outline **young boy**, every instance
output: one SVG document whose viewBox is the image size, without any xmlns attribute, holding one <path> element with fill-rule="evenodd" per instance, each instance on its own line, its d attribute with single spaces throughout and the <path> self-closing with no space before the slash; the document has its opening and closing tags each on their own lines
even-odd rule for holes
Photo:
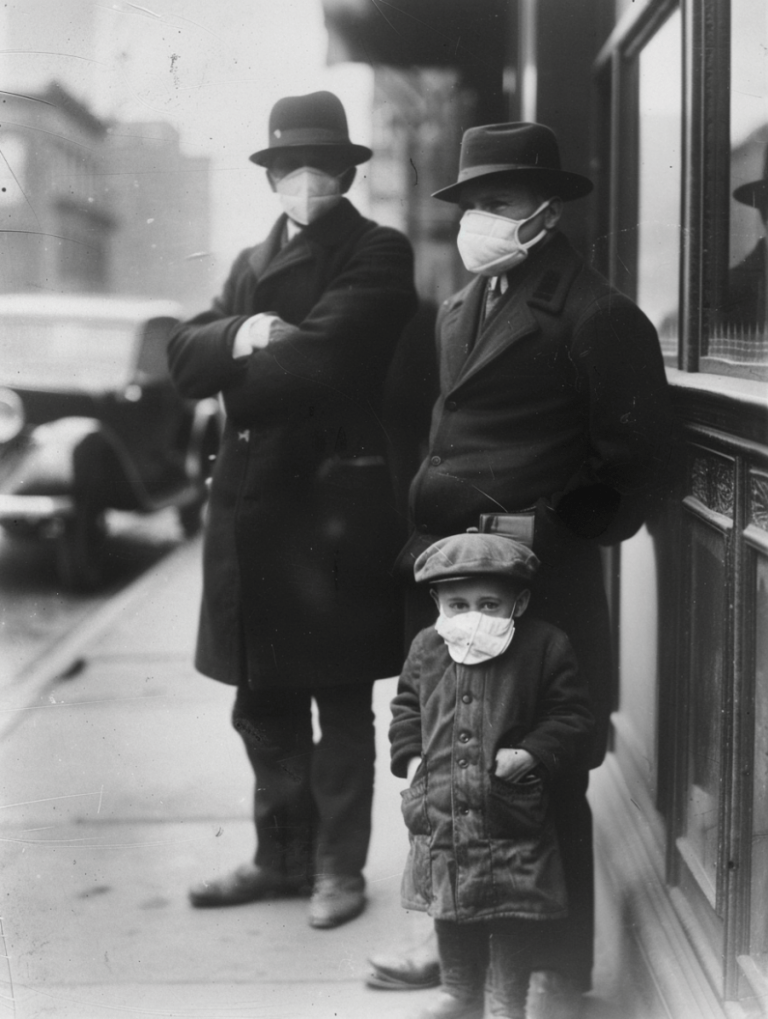
<svg viewBox="0 0 768 1019">
<path fill-rule="evenodd" d="M 492 1016 L 523 1019 L 530 972 L 548 969 L 548 948 L 567 909 L 563 875 L 555 831 L 548 809 L 548 786 L 554 776 L 588 757 L 593 721 L 570 644 L 560 629 L 525 615 L 538 559 L 525 545 L 497 534 L 466 533 L 438 540 L 417 558 L 414 568 L 416 582 L 429 583 L 440 613 L 437 622 L 414 638 L 392 705 L 391 766 L 394 774 L 411 782 L 402 795 L 402 809 L 411 842 L 402 888 L 403 907 L 425 911 L 435 919 L 443 986 L 435 999 L 418 1014 L 418 1019 L 482 1019 L 486 978 Z"/>
</svg>

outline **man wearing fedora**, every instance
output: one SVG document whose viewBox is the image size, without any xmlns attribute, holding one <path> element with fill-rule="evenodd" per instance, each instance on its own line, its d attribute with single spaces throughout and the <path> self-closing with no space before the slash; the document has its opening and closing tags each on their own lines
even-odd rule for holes
<svg viewBox="0 0 768 1019">
<path fill-rule="evenodd" d="M 319 92 L 277 101 L 270 114 L 268 146 L 251 155 L 284 208 L 265 241 L 240 253 L 211 309 L 178 326 L 169 342 L 170 371 L 180 392 L 193 399 L 221 394 L 226 412 L 226 426 L 212 477 L 204 550 L 204 585 L 195 663 L 200 672 L 237 688 L 232 721 L 243 739 L 256 779 L 254 806 L 257 846 L 254 858 L 227 875 L 192 887 L 189 898 L 195 907 L 220 907 L 312 892 L 309 917 L 312 927 L 329 928 L 358 916 L 364 906 L 364 868 L 370 835 L 374 756 L 372 683 L 398 671 L 402 658 L 402 611 L 390 566 L 403 539 L 391 495 L 381 414 L 383 382 L 400 333 L 416 309 L 412 251 L 404 235 L 363 218 L 344 196 L 370 149 L 350 142 L 343 105 L 333 93 Z M 311 710 L 315 701 L 322 735 L 314 743 Z"/>
<path fill-rule="evenodd" d="M 457 242 L 461 258 L 475 279 L 441 305 L 437 322 L 440 393 L 433 411 L 428 452 L 410 488 L 410 511 L 415 531 L 399 559 L 406 572 L 426 544 L 474 526 L 529 542 L 542 564 L 529 611 L 566 632 L 587 682 L 597 729 L 590 766 L 597 766 L 605 754 L 614 690 L 608 611 L 599 548 L 632 536 L 649 513 L 667 462 L 670 418 L 665 375 L 656 330 L 638 307 L 584 262 L 558 228 L 564 202 L 585 197 L 593 188 L 587 177 L 561 169 L 557 138 L 547 126 L 530 123 L 504 123 L 471 128 L 463 135 L 458 182 L 435 193 L 436 199 L 456 203 L 463 212 Z M 593 951 L 592 819 L 586 797 L 589 771 L 572 769 L 553 787 L 553 801 L 566 877 L 570 913 L 565 932 L 532 980 L 530 1015 L 573 1016 L 582 993 L 590 988 Z M 438 978 L 434 945 L 429 939 L 411 953 L 373 956 L 373 986 L 401 988 L 431 984 Z M 414 631 L 428 622 L 417 606 L 418 590 L 410 592 Z"/>
<path fill-rule="evenodd" d="M 725 305 L 721 311 L 720 322 L 744 328 L 757 327 L 765 328 L 768 317 L 768 259 L 766 255 L 766 239 L 764 235 L 744 259 L 730 269 L 728 276 L 728 292 Z M 766 146 L 762 178 L 742 184 L 733 191 L 733 198 L 739 203 L 755 209 L 758 213 L 764 230 L 768 227 L 768 148 Z"/>
</svg>

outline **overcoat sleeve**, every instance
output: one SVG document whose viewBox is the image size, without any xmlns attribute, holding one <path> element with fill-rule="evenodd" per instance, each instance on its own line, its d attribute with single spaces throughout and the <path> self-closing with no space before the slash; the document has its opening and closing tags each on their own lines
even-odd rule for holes
<svg viewBox="0 0 768 1019">
<path fill-rule="evenodd" d="M 586 767 L 589 759 L 594 728 L 594 719 L 588 705 L 586 684 L 579 674 L 574 653 L 565 635 L 561 633 L 549 643 L 544 657 L 534 727 L 519 741 L 511 744 L 529 751 L 544 766 L 552 778 L 569 767 Z"/>
<path fill-rule="evenodd" d="M 422 752 L 422 741 L 419 684 L 422 664 L 421 635 L 417 635 L 413 642 L 398 683 L 397 693 L 391 704 L 392 718 L 389 730 L 389 736 L 391 748 L 391 771 L 398 777 L 406 777 L 408 763 L 411 758 L 420 756 Z"/>
<path fill-rule="evenodd" d="M 331 391 L 349 396 L 364 393 L 382 377 L 391 358 L 398 335 L 417 307 L 413 281 L 413 253 L 407 239 L 397 231 L 378 227 L 365 232 L 341 271 L 333 278 L 307 316 L 298 324 L 276 323 L 268 347 L 252 351 L 242 372 L 233 371 L 223 388 L 225 406 L 230 416 L 243 423 L 303 410 L 308 404 L 324 398 Z"/>
<path fill-rule="evenodd" d="M 213 301 L 210 309 L 177 326 L 169 337 L 168 352 L 169 368 L 176 387 L 183 396 L 198 399 L 216 395 L 245 373 L 244 359 L 232 359 L 232 348 L 237 331 L 248 315 L 234 315 L 236 285 L 248 269 L 248 256 L 251 249 L 244 249 L 235 260 L 221 294 Z"/>
<path fill-rule="evenodd" d="M 655 328 L 635 304 L 618 294 L 602 298 L 576 326 L 571 354 L 578 376 L 578 384 L 587 401 L 590 443 L 593 453 L 559 493 L 553 494 L 552 503 L 560 520 L 581 537 L 596 538 L 603 544 L 612 544 L 634 535 L 647 515 L 655 498 L 668 482 L 675 443 L 674 422 L 663 363 Z"/>
</svg>

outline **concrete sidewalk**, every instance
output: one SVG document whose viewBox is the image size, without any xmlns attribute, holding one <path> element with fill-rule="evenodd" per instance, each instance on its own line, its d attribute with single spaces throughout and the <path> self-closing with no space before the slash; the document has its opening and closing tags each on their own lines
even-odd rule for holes
<svg viewBox="0 0 768 1019">
<path fill-rule="evenodd" d="M 67 639 L 0 706 L 0 833 L 2 837 L 2 935 L 5 957 L 0 1016 L 15 1019 L 104 1019 L 121 1015 L 241 1019 L 385 1019 L 410 1015 L 431 992 L 394 993 L 370 990 L 363 984 L 368 954 L 414 944 L 429 928 L 426 918 L 407 914 L 399 905 L 399 882 L 408 844 L 399 809 L 401 782 L 389 775 L 387 728 L 396 679 L 380 681 L 375 688 L 378 749 L 373 838 L 366 871 L 370 905 L 360 918 L 333 931 L 316 931 L 307 925 L 305 900 L 280 901 L 220 910 L 194 911 L 187 902 L 187 886 L 200 878 L 223 873 L 252 856 L 254 835 L 251 818 L 252 778 L 243 747 L 229 726 L 232 690 L 195 674 L 191 661 L 200 588 L 200 546 L 196 541 L 174 552 Z M 597 991 L 588 1004 L 591 1019 L 650 1019 L 651 1013 L 616 1006 L 628 976 L 619 956 L 625 933 L 610 909 L 604 883 L 599 882 Z M 56 680 L 74 660 L 80 663 L 69 679 Z"/>
<path fill-rule="evenodd" d="M 185 896 L 193 880 L 224 872 L 253 855 L 252 778 L 241 743 L 229 726 L 232 690 L 195 674 L 191 661 L 200 585 L 198 542 L 174 552 L 79 634 L 73 633 L 42 668 L 2 706 L 6 735 L 0 753 L 3 897 L 2 931 L 7 967 L 3 976 L 1 1015 L 21 1019 L 98 1019 L 121 1014 L 210 1017 L 402 1017 L 425 992 L 405 995 L 371 991 L 363 986 L 367 954 L 419 937 L 419 929 L 398 904 L 398 888 L 408 840 L 399 815 L 399 782 L 389 774 L 386 721 L 395 680 L 382 681 L 376 688 L 379 748 L 373 842 L 367 870 L 370 906 L 359 920 L 329 932 L 308 927 L 305 900 L 274 902 L 222 910 L 194 911 Z M 83 659 L 79 673 L 53 684 L 51 676 L 66 669 L 68 659 Z"/>
</svg>

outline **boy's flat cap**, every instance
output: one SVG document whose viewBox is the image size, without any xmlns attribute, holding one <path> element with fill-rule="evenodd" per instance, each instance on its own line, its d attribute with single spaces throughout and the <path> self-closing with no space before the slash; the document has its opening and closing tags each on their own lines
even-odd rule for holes
<svg viewBox="0 0 768 1019">
<path fill-rule="evenodd" d="M 539 566 L 539 560 L 529 547 L 513 539 L 497 534 L 478 533 L 474 532 L 455 535 L 438 540 L 418 556 L 414 565 L 415 580 L 420 583 L 462 579 L 479 575 L 495 574 L 524 582 L 531 581 Z"/>
</svg>

